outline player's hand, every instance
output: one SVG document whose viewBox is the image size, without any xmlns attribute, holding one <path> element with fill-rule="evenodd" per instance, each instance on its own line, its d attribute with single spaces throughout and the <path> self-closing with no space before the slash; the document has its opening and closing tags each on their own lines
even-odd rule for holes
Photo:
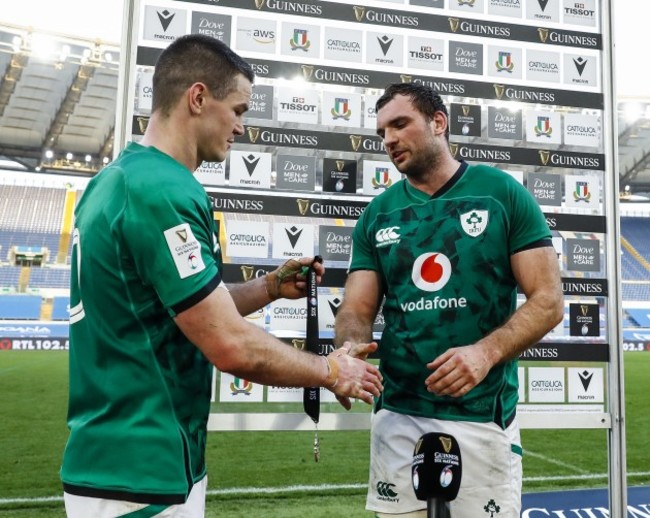
<svg viewBox="0 0 650 518">
<path fill-rule="evenodd" d="M 368 355 L 376 351 L 379 345 L 375 342 L 355 344 L 346 340 L 343 345 L 342 349 L 346 349 L 350 356 L 363 360 L 367 359 Z M 352 406 L 351 401 L 349 397 L 336 395 L 338 401 L 346 410 L 350 410 Z"/>
<path fill-rule="evenodd" d="M 266 289 L 270 299 L 275 300 L 280 298 L 295 299 L 305 297 L 307 287 L 306 276 L 303 272 L 304 267 L 313 266 L 316 272 L 317 280 L 317 284 L 320 285 L 321 279 L 325 272 L 323 264 L 319 262 L 314 262 L 314 257 L 303 257 L 299 259 L 291 259 L 286 262 L 275 270 L 266 275 Z"/>
<path fill-rule="evenodd" d="M 483 348 L 475 344 L 467 346 L 451 348 L 425 366 L 434 372 L 425 379 L 425 386 L 428 391 L 440 396 L 444 395 L 454 397 L 459 397 L 465 395 L 486 377 L 492 365 Z"/>
<path fill-rule="evenodd" d="M 354 358 L 348 354 L 352 345 L 347 341 L 344 346 L 328 355 L 329 362 L 336 362 L 337 375 L 333 386 L 326 387 L 337 396 L 339 401 L 348 411 L 351 407 L 350 398 L 360 399 L 368 404 L 373 404 L 373 397 L 378 397 L 383 389 L 382 377 L 377 367 L 360 359 Z M 376 348 L 377 343 L 367 344 L 366 356 Z"/>
</svg>

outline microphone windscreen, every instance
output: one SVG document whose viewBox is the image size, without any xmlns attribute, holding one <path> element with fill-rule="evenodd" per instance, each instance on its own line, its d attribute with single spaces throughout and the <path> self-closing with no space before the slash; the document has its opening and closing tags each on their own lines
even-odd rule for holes
<svg viewBox="0 0 650 518">
<path fill-rule="evenodd" d="M 419 500 L 440 499 L 446 501 L 454 500 L 459 492 L 462 474 L 462 465 L 460 448 L 458 443 L 454 437 L 448 434 L 434 433 L 424 434 L 417 442 L 414 451 L 412 465 L 412 483 L 416 496 Z"/>
</svg>

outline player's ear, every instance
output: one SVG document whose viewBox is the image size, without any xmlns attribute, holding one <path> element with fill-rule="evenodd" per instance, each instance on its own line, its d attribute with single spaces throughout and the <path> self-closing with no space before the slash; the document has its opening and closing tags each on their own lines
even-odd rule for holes
<svg viewBox="0 0 650 518">
<path fill-rule="evenodd" d="M 197 82 L 190 86 L 187 91 L 187 97 L 189 109 L 193 115 L 200 115 L 201 112 L 209 94 L 208 90 L 205 84 L 201 82 Z"/>
<path fill-rule="evenodd" d="M 444 113 L 440 111 L 436 111 L 430 124 L 430 125 L 435 136 L 441 135 L 445 135 L 447 130 L 448 124 L 448 118 Z"/>
</svg>

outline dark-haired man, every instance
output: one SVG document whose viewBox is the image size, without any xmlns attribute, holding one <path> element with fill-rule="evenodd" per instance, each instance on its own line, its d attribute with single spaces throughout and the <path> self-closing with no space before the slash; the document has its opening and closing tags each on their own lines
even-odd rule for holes
<svg viewBox="0 0 650 518">
<path fill-rule="evenodd" d="M 392 162 L 406 177 L 369 203 L 353 232 L 353 249 L 343 303 L 336 316 L 336 344 L 360 344 L 362 358 L 372 338 L 372 325 L 383 298 L 384 327 L 379 353 L 385 389 L 376 401 L 372 419 L 370 475 L 367 508 L 382 516 L 425 516 L 426 503 L 416 500 L 411 484 L 411 463 L 415 443 L 422 434 L 433 431 L 451 434 L 458 439 L 463 459 L 463 476 L 458 498 L 450 504 L 452 518 L 477 518 L 499 510 L 498 518 L 518 518 L 521 502 L 521 448 L 515 410 L 518 399 L 517 356 L 538 341 L 563 318 L 563 306 L 558 264 L 544 216 L 527 190 L 505 172 L 491 167 L 455 161 L 448 147 L 448 114 L 440 95 L 424 85 L 398 84 L 389 86 L 377 102 L 377 131 Z M 528 299 L 516 312 L 517 284 Z"/>
<path fill-rule="evenodd" d="M 222 42 L 205 36 L 191 35 L 177 39 L 160 56 L 154 72 L 152 116 L 141 144 L 130 143 L 117 159 L 90 182 L 76 210 L 71 291 L 69 435 L 61 471 L 68 517 L 203 517 L 207 484 L 205 454 L 212 367 L 258 383 L 291 386 L 325 386 L 339 396 L 357 397 L 369 403 L 382 389 L 377 368 L 338 351 L 327 357 L 314 356 L 287 346 L 242 318 L 280 297 L 297 298 L 305 295 L 305 278 L 299 273 L 312 259 L 291 260 L 262 278 L 228 288 L 223 284 L 221 255 L 210 199 L 192 173 L 204 161 L 224 161 L 236 135 L 243 134 L 242 117 L 248 108 L 253 82 L 252 68 Z M 319 278 L 325 271 L 316 265 Z"/>
</svg>

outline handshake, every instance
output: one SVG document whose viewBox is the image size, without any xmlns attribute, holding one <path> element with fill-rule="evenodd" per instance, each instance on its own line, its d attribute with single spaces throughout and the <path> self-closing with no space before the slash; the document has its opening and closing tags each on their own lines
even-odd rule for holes
<svg viewBox="0 0 650 518">
<path fill-rule="evenodd" d="M 383 388 L 381 375 L 377 367 L 366 362 L 366 357 L 377 349 L 377 342 L 372 342 L 365 344 L 358 344 L 354 346 L 349 342 L 345 342 L 342 347 L 324 357 L 328 368 L 324 386 L 335 394 L 340 404 L 348 411 L 351 407 L 351 398 L 360 399 L 368 404 L 372 404 L 374 396 L 379 396 Z"/>
</svg>

